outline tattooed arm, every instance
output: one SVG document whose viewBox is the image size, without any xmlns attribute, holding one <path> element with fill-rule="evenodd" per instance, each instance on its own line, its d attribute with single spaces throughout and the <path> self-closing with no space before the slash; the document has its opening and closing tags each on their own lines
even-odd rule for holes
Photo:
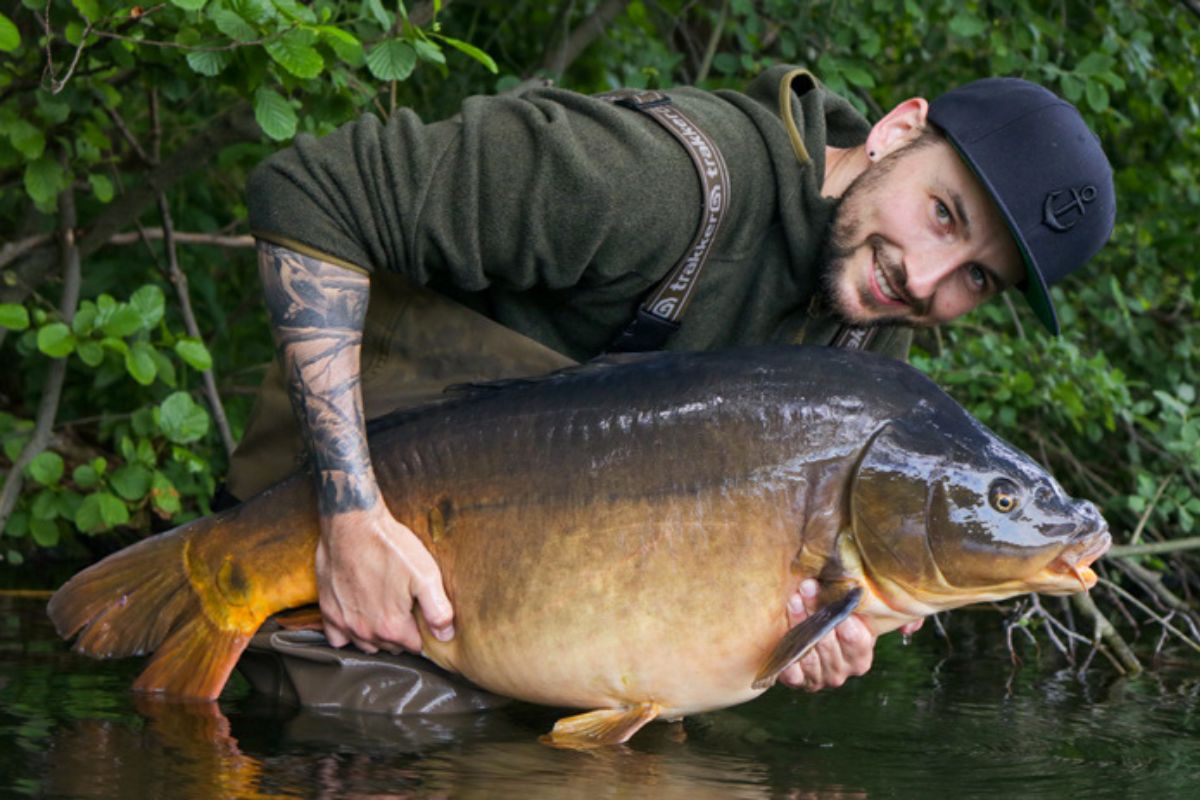
<svg viewBox="0 0 1200 800">
<path fill-rule="evenodd" d="M 338 648 L 350 641 L 367 653 L 401 647 L 418 652 L 422 645 L 412 610 L 415 599 L 435 636 L 444 640 L 453 637 L 452 612 L 436 562 L 411 530 L 393 518 L 382 498 L 369 458 L 360 385 L 360 347 L 369 291 L 369 277 L 273 244 L 259 242 L 259 264 L 269 318 L 294 409 L 312 458 L 317 484 L 321 531 L 316 560 L 320 605 L 329 642 Z"/>
</svg>

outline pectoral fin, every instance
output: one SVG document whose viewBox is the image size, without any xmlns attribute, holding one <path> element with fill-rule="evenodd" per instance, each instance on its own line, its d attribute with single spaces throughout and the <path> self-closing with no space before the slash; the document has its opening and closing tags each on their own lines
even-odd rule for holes
<svg viewBox="0 0 1200 800">
<path fill-rule="evenodd" d="M 772 652 L 758 673 L 752 685 L 756 689 L 770 688 L 783 670 L 802 657 L 821 639 L 855 611 L 863 595 L 863 588 L 855 584 L 847 584 L 845 592 L 819 609 L 798 625 L 789 630 Z"/>
<path fill-rule="evenodd" d="M 662 709 L 658 703 L 648 702 L 625 709 L 602 709 L 562 719 L 557 722 L 551 732 L 541 737 L 540 742 L 555 747 L 569 749 L 588 749 L 623 743 L 646 724 L 658 717 Z"/>
</svg>

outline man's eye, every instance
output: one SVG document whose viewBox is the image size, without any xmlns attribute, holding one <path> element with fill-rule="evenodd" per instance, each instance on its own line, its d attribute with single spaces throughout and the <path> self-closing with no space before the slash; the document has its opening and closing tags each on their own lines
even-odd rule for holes
<svg viewBox="0 0 1200 800">
<path fill-rule="evenodd" d="M 953 220 L 952 216 L 947 206 L 939 200 L 935 200 L 935 215 L 939 223 L 946 225 L 951 223 Z"/>
<path fill-rule="evenodd" d="M 989 277 L 987 272 L 983 268 L 976 264 L 972 264 L 967 267 L 969 279 L 974 287 L 978 290 L 984 290 L 988 288 L 989 282 Z"/>
</svg>

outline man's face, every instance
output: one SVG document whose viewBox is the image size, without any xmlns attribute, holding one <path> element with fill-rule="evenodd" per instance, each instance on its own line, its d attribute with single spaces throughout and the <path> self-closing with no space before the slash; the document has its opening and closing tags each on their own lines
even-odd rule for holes
<svg viewBox="0 0 1200 800">
<path fill-rule="evenodd" d="M 1026 273 L 1020 253 L 997 208 L 970 170 L 947 142 L 936 138 L 895 151 L 872 165 L 844 193 L 825 247 L 824 290 L 834 312 L 855 325 L 894 322 L 927 326 L 947 321 L 968 312 L 995 293 L 1021 280 Z"/>
</svg>

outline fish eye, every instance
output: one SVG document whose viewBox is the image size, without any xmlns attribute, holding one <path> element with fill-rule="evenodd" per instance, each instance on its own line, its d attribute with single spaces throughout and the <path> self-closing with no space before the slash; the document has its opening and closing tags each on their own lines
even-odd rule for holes
<svg viewBox="0 0 1200 800">
<path fill-rule="evenodd" d="M 989 490 L 989 503 L 996 511 L 1007 514 L 1015 510 L 1020 505 L 1019 489 L 1013 481 L 1003 478 L 999 478 L 993 482 Z"/>
</svg>

